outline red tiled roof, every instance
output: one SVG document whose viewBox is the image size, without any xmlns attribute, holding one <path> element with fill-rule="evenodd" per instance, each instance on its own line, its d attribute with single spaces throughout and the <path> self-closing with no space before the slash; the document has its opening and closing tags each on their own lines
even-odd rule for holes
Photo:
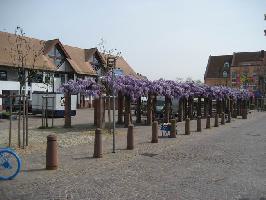
<svg viewBox="0 0 266 200">
<path fill-rule="evenodd" d="M 262 50 L 263 51 L 253 52 L 238 52 L 233 54 L 232 67 L 235 66 L 239 66 L 256 65 L 262 65 L 265 55 L 264 51 Z"/>
<path fill-rule="evenodd" d="M 223 78 L 224 65 L 226 61 L 227 62 L 231 65 L 233 56 L 231 55 L 222 55 L 220 56 L 209 56 L 209 58 L 207 66 L 204 77 L 207 78 Z"/>
</svg>

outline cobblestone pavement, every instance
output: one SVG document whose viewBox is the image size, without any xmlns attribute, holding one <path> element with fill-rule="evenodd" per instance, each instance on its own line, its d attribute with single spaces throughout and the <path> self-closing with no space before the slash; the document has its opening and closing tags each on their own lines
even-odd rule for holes
<svg viewBox="0 0 266 200">
<path fill-rule="evenodd" d="M 164 137 L 159 139 L 159 144 L 151 144 L 151 126 L 138 126 L 134 127 L 135 145 L 135 150 L 125 150 L 126 144 L 126 129 L 120 127 L 116 135 L 117 149 L 116 153 L 112 154 L 112 137 L 108 133 L 104 134 L 103 141 L 104 153 L 102 159 L 93 159 L 93 135 L 89 133 L 83 133 L 83 143 L 59 146 L 60 169 L 53 171 L 45 171 L 45 148 L 20 151 L 23 162 L 22 172 L 14 181 L 0 181 L 0 200 L 28 199 L 131 199 L 219 199 L 246 199 L 266 199 L 266 113 L 251 112 L 247 120 L 239 119 L 234 119 L 232 123 L 221 126 L 217 128 L 205 129 L 200 133 L 194 131 L 196 127 L 196 121 L 192 121 L 191 125 L 192 135 L 184 135 L 184 123 L 178 123 L 178 134 L 176 139 Z M 81 135 L 77 132 L 72 134 Z"/>
</svg>

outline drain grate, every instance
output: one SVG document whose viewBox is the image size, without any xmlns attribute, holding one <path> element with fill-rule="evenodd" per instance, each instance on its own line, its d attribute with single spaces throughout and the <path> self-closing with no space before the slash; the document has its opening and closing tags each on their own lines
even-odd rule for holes
<svg viewBox="0 0 266 200">
<path fill-rule="evenodd" d="M 140 155 L 144 156 L 153 157 L 159 154 L 148 153 L 144 153 Z"/>
</svg>

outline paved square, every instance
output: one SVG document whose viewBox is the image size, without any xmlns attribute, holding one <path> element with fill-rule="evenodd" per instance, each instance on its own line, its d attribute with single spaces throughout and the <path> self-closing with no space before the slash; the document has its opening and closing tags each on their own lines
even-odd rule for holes
<svg viewBox="0 0 266 200">
<path fill-rule="evenodd" d="M 92 159 L 94 135 L 89 131 L 66 133 L 55 131 L 58 136 L 60 144 L 60 139 L 76 138 L 77 142 L 59 146 L 60 169 L 53 171 L 45 171 L 45 143 L 38 149 L 34 145 L 26 151 L 19 151 L 23 161 L 22 173 L 13 181 L 0 181 L 0 200 L 29 199 L 203 199 L 261 199 L 266 198 L 266 118 L 266 113 L 252 111 L 247 120 L 239 119 L 233 119 L 232 123 L 213 128 L 214 120 L 212 119 L 212 128 L 208 130 L 204 128 L 202 132 L 196 132 L 196 120 L 191 122 L 192 135 L 184 135 L 184 122 L 178 124 L 178 133 L 177 138 L 159 138 L 159 144 L 151 144 L 151 126 L 134 126 L 135 142 L 135 150 L 126 150 L 126 128 L 118 128 L 117 138 L 117 152 L 112 154 L 112 137 L 106 132 L 103 136 L 103 147 L 104 151 L 102 159 Z"/>
</svg>

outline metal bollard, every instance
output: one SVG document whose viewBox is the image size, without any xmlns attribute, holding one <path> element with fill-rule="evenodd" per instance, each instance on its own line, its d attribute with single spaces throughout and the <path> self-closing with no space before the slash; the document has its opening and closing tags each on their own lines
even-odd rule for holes
<svg viewBox="0 0 266 200">
<path fill-rule="evenodd" d="M 158 143 L 158 122 L 156 121 L 155 120 L 152 124 L 152 138 L 151 143 Z"/>
<path fill-rule="evenodd" d="M 210 115 L 208 115 L 206 119 L 206 129 L 210 129 L 211 128 L 210 125 Z"/>
<path fill-rule="evenodd" d="M 171 124 L 170 138 L 176 138 L 176 120 L 174 119 L 172 119 L 170 120 Z"/>
<path fill-rule="evenodd" d="M 134 139 L 133 130 L 133 126 L 131 123 L 128 127 L 127 136 L 127 149 L 129 150 L 133 150 L 134 148 Z"/>
<path fill-rule="evenodd" d="M 197 119 L 197 132 L 201 132 L 202 131 L 201 124 L 201 116 L 198 116 Z"/>
<path fill-rule="evenodd" d="M 101 129 L 97 128 L 95 131 L 95 137 L 94 148 L 94 152 L 93 157 L 96 158 L 102 158 L 102 138 Z"/>
<path fill-rule="evenodd" d="M 48 135 L 47 137 L 47 141 L 46 158 L 46 169 L 49 170 L 56 170 L 58 168 L 58 164 L 57 147 L 57 137 L 54 135 Z"/>
<path fill-rule="evenodd" d="M 186 118 L 185 123 L 185 135 L 189 135 L 190 133 L 190 119 L 188 118 Z"/>
<path fill-rule="evenodd" d="M 221 124 L 224 125 L 225 123 L 225 114 L 226 113 L 222 112 L 221 119 Z"/>
<path fill-rule="evenodd" d="M 219 115 L 217 113 L 215 116 L 215 120 L 214 127 L 219 127 Z"/>
</svg>

